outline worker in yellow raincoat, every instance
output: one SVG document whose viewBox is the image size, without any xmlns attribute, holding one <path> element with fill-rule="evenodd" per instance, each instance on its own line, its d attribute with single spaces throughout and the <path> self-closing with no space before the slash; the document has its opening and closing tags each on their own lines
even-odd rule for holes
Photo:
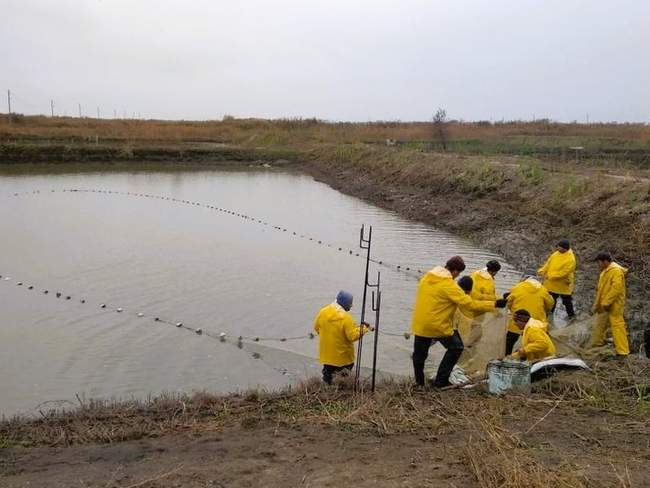
<svg viewBox="0 0 650 488">
<path fill-rule="evenodd" d="M 575 314 L 572 297 L 575 279 L 576 261 L 575 255 L 571 249 L 570 242 L 566 239 L 562 239 L 557 243 L 556 251 L 551 254 L 543 266 L 538 270 L 538 274 L 544 279 L 543 285 L 550 293 L 554 300 L 554 304 L 550 315 L 554 313 L 559 298 L 561 298 L 569 320 L 571 321 L 575 319 Z"/>
<path fill-rule="evenodd" d="M 592 332 L 592 347 L 604 345 L 608 326 L 610 326 L 615 349 L 618 356 L 626 357 L 630 352 L 626 326 L 624 318 L 624 307 L 626 299 L 626 277 L 627 269 L 612 260 L 611 254 L 602 251 L 596 258 L 601 271 L 598 282 L 596 296 L 592 312 L 598 314 L 597 320 Z"/>
<path fill-rule="evenodd" d="M 500 300 L 487 303 L 476 302 L 468 295 L 460 287 L 454 280 L 465 268 L 465 263 L 459 255 L 448 260 L 445 267 L 438 266 L 425 273 L 418 284 L 412 320 L 411 328 L 414 335 L 414 347 L 412 356 L 415 380 L 418 385 L 424 386 L 424 367 L 428 354 L 429 349 L 433 342 L 438 341 L 445 347 L 446 352 L 441 362 L 432 386 L 437 387 L 444 387 L 449 385 L 449 377 L 464 348 L 462 340 L 458 332 L 453 328 L 453 318 L 458 306 L 468 306 L 472 309 L 500 307 L 505 307 L 505 300 Z"/>
<path fill-rule="evenodd" d="M 547 326 L 547 314 L 552 308 L 555 302 L 549 292 L 534 276 L 535 271 L 529 271 L 524 274 L 522 281 L 513 287 L 507 297 L 508 309 L 512 312 L 522 309 L 527 310 L 533 319 L 537 320 L 543 323 Z M 506 354 L 511 354 L 515 344 L 520 337 L 522 333 L 521 329 L 514 324 L 514 319 L 511 317 L 508 323 L 508 331 L 506 337 Z"/>
<path fill-rule="evenodd" d="M 473 281 L 473 284 L 471 294 L 472 299 L 477 300 L 496 301 L 497 298 L 495 282 L 495 277 L 501 269 L 501 264 L 496 260 L 490 260 L 487 264 L 485 268 L 475 271 L 470 275 Z"/>
<path fill-rule="evenodd" d="M 463 304 L 458 306 L 453 318 L 453 328 L 458 331 L 465 347 L 474 343 L 480 338 L 481 319 L 485 313 L 492 312 L 495 310 L 496 296 L 491 300 L 487 299 L 479 301 L 475 299 L 472 304 Z M 462 276 L 457 282 L 461 289 L 467 294 L 472 296 L 474 281 L 471 276 Z"/>
<path fill-rule="evenodd" d="M 515 325 L 522 333 L 522 347 L 509 356 L 512 357 L 533 362 L 548 358 L 554 356 L 556 352 L 555 346 L 546 331 L 546 326 L 543 322 L 533 319 L 528 311 L 524 309 L 518 309 L 513 315 L 513 321 Z"/>
<path fill-rule="evenodd" d="M 333 375 L 339 373 L 346 375 L 354 366 L 355 356 L 353 343 L 362 335 L 373 329 L 366 324 L 361 327 L 357 325 L 350 313 L 353 302 L 353 296 L 345 291 L 340 291 L 336 297 L 336 301 L 322 308 L 318 313 L 314 322 L 314 330 L 319 336 L 319 355 L 320 361 L 323 366 L 322 375 L 323 381 L 328 384 L 332 383 Z"/>
</svg>

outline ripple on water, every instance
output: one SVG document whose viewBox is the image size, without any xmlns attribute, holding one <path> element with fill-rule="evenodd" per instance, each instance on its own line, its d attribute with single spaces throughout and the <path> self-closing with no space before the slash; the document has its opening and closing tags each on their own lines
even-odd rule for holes
<svg viewBox="0 0 650 488">
<path fill-rule="evenodd" d="M 278 386 L 292 379 L 316 372 L 317 340 L 264 343 L 238 348 L 211 338 L 210 334 L 286 337 L 309 333 L 317 310 L 332 301 L 339 288 L 355 293 L 354 316 L 359 317 L 364 265 L 363 252 L 357 249 L 360 224 L 373 225 L 373 256 L 392 267 L 372 265 L 372 275 L 381 270 L 383 300 L 382 329 L 398 333 L 408 330 L 418 271 L 427 270 L 457 253 L 465 257 L 469 272 L 498 256 L 475 247 L 468 242 L 342 194 L 306 176 L 279 172 L 153 172 L 145 173 L 102 173 L 0 176 L 0 218 L 3 241 L 0 270 L 38 289 L 59 290 L 73 297 L 69 302 L 0 282 L 3 315 L 11 318 L 0 325 L 0 341 L 4 351 L 2 370 L 0 412 L 27 410 L 46 399 L 73 398 L 76 393 L 107 396 L 144 395 L 161 391 L 202 389 L 229 391 L 254 385 Z M 390 371 L 409 373 L 410 343 L 401 338 L 381 336 L 380 367 Z M 256 219 L 246 219 L 202 206 L 182 204 L 171 200 L 103 193 L 49 192 L 71 187 L 112 189 L 116 191 L 168 196 L 227 209 Z M 498 279 L 499 291 L 506 291 L 518 278 L 519 273 L 506 263 Z M 155 315 L 207 332 L 201 336 L 152 320 Z M 41 192 L 22 198 L 11 194 L 40 188 Z M 364 360 L 367 365 L 371 347 L 364 347 Z M 125 309 L 123 315 L 112 312 L 118 307 Z"/>
</svg>

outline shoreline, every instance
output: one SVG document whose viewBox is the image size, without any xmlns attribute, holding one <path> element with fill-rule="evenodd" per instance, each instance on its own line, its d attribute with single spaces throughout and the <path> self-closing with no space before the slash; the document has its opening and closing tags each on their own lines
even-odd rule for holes
<svg viewBox="0 0 650 488">
<path fill-rule="evenodd" d="M 250 390 L 247 394 L 218 396 L 203 391 L 190 395 L 163 395 L 140 401 L 82 401 L 76 409 L 65 412 L 44 412 L 36 419 L 16 418 L 0 421 L 0 478 L 4 486 L 100 486 L 118 488 L 142 486 L 170 487 L 324 486 L 328 484 L 347 486 L 357 479 L 356 486 L 425 486 L 435 481 L 462 486 L 527 486 L 531 487 L 613 485 L 621 479 L 618 473 L 625 473 L 630 486 L 640 485 L 647 477 L 647 401 L 639 401 L 634 391 L 647 391 L 646 360 L 637 357 L 626 365 L 615 362 L 595 362 L 593 372 L 563 372 L 533 385 L 531 395 L 499 397 L 488 395 L 483 386 L 469 390 L 421 391 L 404 382 L 382 382 L 373 395 L 367 389 L 354 393 L 345 381 L 326 388 L 315 378 L 277 394 Z M 497 484 L 484 484 L 487 476 Z"/>
<path fill-rule="evenodd" d="M 543 206 L 527 206 L 524 212 L 520 212 L 517 205 L 522 199 L 515 187 L 517 174 L 508 174 L 509 167 L 502 168 L 505 174 L 495 177 L 501 181 L 499 187 L 489 191 L 466 191 L 454 185 L 454 180 L 464 177 L 462 170 L 456 167 L 446 174 L 438 174 L 429 167 L 416 165 L 421 174 L 412 175 L 413 168 L 407 165 L 397 170 L 385 166 L 385 162 L 364 158 L 353 166 L 333 159 L 325 163 L 319 158 L 302 165 L 301 169 L 320 181 L 344 193 L 358 197 L 382 208 L 394 211 L 404 218 L 424 223 L 467 239 L 479 246 L 502 255 L 512 264 L 521 269 L 539 268 L 554 249 L 553 244 L 565 236 L 569 237 L 579 262 L 574 297 L 579 315 L 589 313 L 594 295 L 599 273 L 595 263 L 589 262 L 605 242 L 610 242 L 610 248 L 622 248 L 627 235 L 613 233 L 605 237 L 594 230 L 590 221 L 583 230 L 580 222 L 572 222 L 568 225 L 552 226 L 554 216 Z M 650 318 L 649 284 L 633 273 L 643 259 L 650 259 L 650 242 L 634 260 L 628 260 L 629 255 L 623 255 L 623 264 L 629 266 L 626 314 L 631 343 L 638 351 L 643 329 Z M 622 253 L 613 251 L 614 258 L 619 261 Z M 636 183 L 628 182 L 627 187 Z"/>
<path fill-rule="evenodd" d="M 600 249 L 609 249 L 616 260 L 629 267 L 627 317 L 632 343 L 635 347 L 640 343 L 643 330 L 650 317 L 650 243 L 650 183 L 643 177 L 626 177 L 563 167 L 561 172 L 536 160 L 509 156 L 488 159 L 451 153 L 431 153 L 399 148 L 389 148 L 359 144 L 347 145 L 323 145 L 309 149 L 252 148 L 220 145 L 212 148 L 173 145 L 152 147 L 100 146 L 92 145 L 74 146 L 31 144 L 2 144 L 0 148 L 0 164 L 11 172 L 11 168 L 28 164 L 32 167 L 56 169 L 59 163 L 79 163 L 79 167 L 123 169 L 138 169 L 150 164 L 187 165 L 195 169 L 223 168 L 280 167 L 301 171 L 341 192 L 361 198 L 370 203 L 395 212 L 408 220 L 421 222 L 462 237 L 503 256 L 512 264 L 522 269 L 539 267 L 554 248 L 553 244 L 560 238 L 569 237 L 579 262 L 575 294 L 578 313 L 587 313 L 590 308 L 598 276 L 595 264 L 589 262 Z"/>
</svg>

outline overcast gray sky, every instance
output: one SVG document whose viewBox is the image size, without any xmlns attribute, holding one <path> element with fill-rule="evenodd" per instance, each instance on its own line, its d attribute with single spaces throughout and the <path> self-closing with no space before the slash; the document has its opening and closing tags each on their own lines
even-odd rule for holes
<svg viewBox="0 0 650 488">
<path fill-rule="evenodd" d="M 143 117 L 201 119 L 220 119 L 223 115 L 268 117 L 316 117 L 333 120 L 428 120 L 439 105 L 446 108 L 450 117 L 469 120 L 546 117 L 558 120 L 609 120 L 650 122 L 650 0 L 322 0 L 0 0 L 0 88 L 13 91 L 12 111 L 26 113 L 50 113 L 50 99 L 54 99 L 56 114 L 77 115 L 80 102 L 85 115 L 95 116 L 98 105 L 103 116 L 140 113 Z M 6 100 L 0 106 L 6 113 Z"/>
</svg>

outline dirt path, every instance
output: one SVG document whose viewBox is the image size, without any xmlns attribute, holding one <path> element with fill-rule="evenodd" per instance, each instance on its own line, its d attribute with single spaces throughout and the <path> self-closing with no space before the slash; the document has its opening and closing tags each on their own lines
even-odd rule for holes
<svg viewBox="0 0 650 488">
<path fill-rule="evenodd" d="M 462 486 L 474 486 L 471 473 L 457 468 L 459 460 L 450 465 L 445 464 L 444 452 L 437 452 L 440 446 L 424 442 L 417 436 L 401 436 L 396 442 L 371 435 L 324 429 L 316 426 L 304 428 L 269 427 L 250 429 L 232 429 L 217 433 L 195 437 L 184 435 L 108 445 L 92 445 L 64 449 L 42 448 L 13 453 L 2 484 L 5 488 L 30 487 L 120 487 L 151 486 L 215 487 L 302 486 L 306 487 L 327 486 L 432 486 L 433 481 Z"/>
<path fill-rule="evenodd" d="M 140 488 L 171 487 L 395 487 L 467 487 L 504 488 L 644 487 L 650 476 L 649 360 L 634 357 L 626 361 L 596 361 L 591 372 L 563 372 L 533 385 L 530 395 L 497 397 L 487 394 L 484 387 L 439 391 L 415 390 L 410 383 L 382 382 L 374 394 L 354 392 L 344 382 L 336 387 L 326 387 L 314 379 L 286 392 L 220 396 L 204 394 L 156 397 L 145 402 L 95 402 L 70 412 L 45 414 L 38 418 L 0 421 L 0 485 L 4 488 L 33 487 Z"/>
<path fill-rule="evenodd" d="M 433 426 L 420 432 L 383 436 L 354 429 L 339 429 L 319 424 L 311 425 L 299 422 L 294 425 L 246 425 L 200 434 L 179 432 L 175 435 L 111 444 L 0 450 L 0 483 L 4 488 L 33 487 L 53 488 L 74 486 L 103 488 L 172 487 L 332 487 L 350 486 L 367 487 L 423 487 L 427 486 L 472 487 L 481 485 L 472 466 L 477 457 L 488 456 L 480 436 L 470 428 L 440 430 Z M 647 439 L 648 424 L 597 411 L 572 413 L 566 408 L 553 409 L 554 402 L 544 402 L 526 416 L 508 419 L 507 435 L 516 432 L 525 433 L 526 451 L 507 449 L 503 456 L 520 456 L 524 463 L 537 463 L 550 469 L 567 468 L 590 486 L 641 486 L 650 476 L 650 446 Z M 516 477 L 521 466 L 514 462 L 504 467 Z M 484 462 L 505 462 L 509 460 L 495 458 Z"/>
</svg>

